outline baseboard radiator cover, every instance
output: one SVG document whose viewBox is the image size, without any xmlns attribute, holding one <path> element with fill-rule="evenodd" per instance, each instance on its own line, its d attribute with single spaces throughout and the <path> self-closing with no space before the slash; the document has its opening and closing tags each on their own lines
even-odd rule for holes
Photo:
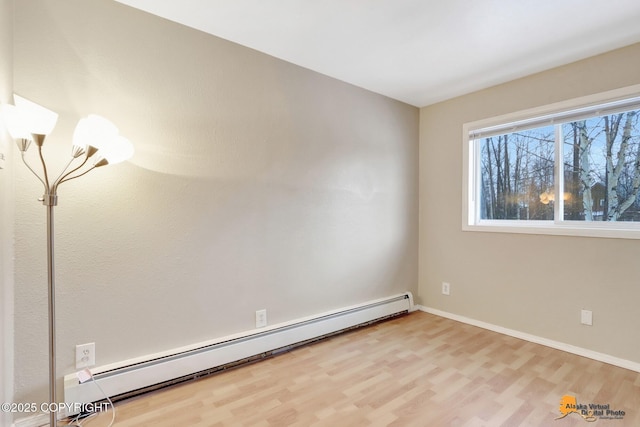
<svg viewBox="0 0 640 427">
<path fill-rule="evenodd" d="M 105 397 L 100 388 L 113 399 L 118 400 L 206 375 L 234 366 L 273 355 L 307 343 L 351 329 L 415 310 L 411 292 L 406 293 L 317 315 L 221 339 L 216 342 L 184 351 L 164 353 L 159 357 L 150 356 L 144 360 L 137 359 L 135 363 L 123 364 L 114 368 L 107 367 L 91 369 L 95 380 L 101 387 L 91 382 L 80 384 L 76 374 L 65 375 L 64 390 L 65 403 L 72 405 L 102 401 Z"/>
</svg>

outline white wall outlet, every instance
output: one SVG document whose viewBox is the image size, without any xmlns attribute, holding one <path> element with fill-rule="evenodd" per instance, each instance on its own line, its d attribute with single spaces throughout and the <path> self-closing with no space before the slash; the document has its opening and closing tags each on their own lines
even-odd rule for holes
<svg viewBox="0 0 640 427">
<path fill-rule="evenodd" d="M 442 282 L 442 294 L 446 295 L 450 295 L 450 284 L 447 282 Z"/>
<path fill-rule="evenodd" d="M 255 320 L 256 328 L 259 328 L 267 326 L 267 310 L 265 309 L 260 309 L 262 310 L 257 310 L 255 314 Z"/>
<path fill-rule="evenodd" d="M 76 369 L 80 369 L 93 366 L 95 365 L 95 343 L 88 343 L 86 344 L 76 345 L 76 364 L 75 362 Z"/>
<path fill-rule="evenodd" d="M 591 310 L 581 310 L 581 322 L 582 324 L 592 326 L 593 324 L 593 314 Z"/>
</svg>

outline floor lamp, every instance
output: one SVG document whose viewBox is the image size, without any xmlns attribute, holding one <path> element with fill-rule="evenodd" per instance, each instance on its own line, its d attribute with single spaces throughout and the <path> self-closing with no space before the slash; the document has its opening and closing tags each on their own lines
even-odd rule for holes
<svg viewBox="0 0 640 427">
<path fill-rule="evenodd" d="M 74 131 L 70 159 L 58 176 L 52 181 L 42 150 L 46 136 L 53 130 L 58 118 L 57 114 L 24 98 L 14 95 L 15 105 L 2 105 L 2 117 L 12 138 L 16 140 L 23 163 L 43 184 L 44 194 L 40 201 L 46 206 L 47 216 L 48 315 L 49 335 L 49 403 L 57 404 L 56 391 L 56 360 L 54 242 L 54 208 L 57 204 L 57 190 L 61 184 L 84 175 L 95 168 L 124 161 L 133 155 L 133 147 L 129 141 L 120 135 L 117 128 L 106 119 L 96 115 L 91 115 L 80 120 Z M 32 142 L 36 145 L 42 171 L 39 175 L 26 160 L 25 155 Z M 57 415 L 54 410 L 49 410 L 50 424 L 53 427 L 57 426 Z M 56 408 L 50 404 L 49 409 Z"/>
</svg>

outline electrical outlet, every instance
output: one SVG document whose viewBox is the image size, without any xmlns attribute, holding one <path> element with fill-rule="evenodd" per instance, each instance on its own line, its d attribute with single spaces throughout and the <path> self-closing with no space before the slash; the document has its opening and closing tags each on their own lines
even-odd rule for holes
<svg viewBox="0 0 640 427">
<path fill-rule="evenodd" d="M 257 310 L 255 314 L 255 318 L 256 328 L 259 328 L 267 326 L 267 310 L 265 309 L 260 309 L 262 310 Z"/>
<path fill-rule="evenodd" d="M 592 326 L 593 324 L 593 315 L 592 311 L 588 310 L 581 310 L 581 323 L 585 325 Z"/>
<path fill-rule="evenodd" d="M 76 369 L 87 368 L 95 365 L 95 343 L 86 343 L 88 344 L 76 345 Z"/>
<path fill-rule="evenodd" d="M 450 284 L 447 282 L 442 282 L 442 294 L 446 295 L 450 295 Z"/>
</svg>

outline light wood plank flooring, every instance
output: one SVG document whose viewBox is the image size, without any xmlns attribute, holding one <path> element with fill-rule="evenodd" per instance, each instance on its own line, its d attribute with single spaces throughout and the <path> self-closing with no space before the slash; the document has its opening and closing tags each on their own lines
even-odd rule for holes
<svg viewBox="0 0 640 427">
<path fill-rule="evenodd" d="M 262 361 L 116 404 L 117 415 L 115 427 L 235 426 L 329 426 L 333 427 L 378 426 L 463 426 L 467 427 L 530 426 L 640 426 L 640 374 L 617 367 L 425 313 L 418 312 L 344 334 Z M 575 412 L 558 420 L 560 399 L 565 395 L 575 396 L 579 404 L 609 404 L 611 410 L 623 410 L 626 414 L 622 420 L 600 419 L 590 424 Z M 95 427 L 107 426 L 111 418 L 110 411 L 85 422 L 82 426 Z"/>
</svg>

